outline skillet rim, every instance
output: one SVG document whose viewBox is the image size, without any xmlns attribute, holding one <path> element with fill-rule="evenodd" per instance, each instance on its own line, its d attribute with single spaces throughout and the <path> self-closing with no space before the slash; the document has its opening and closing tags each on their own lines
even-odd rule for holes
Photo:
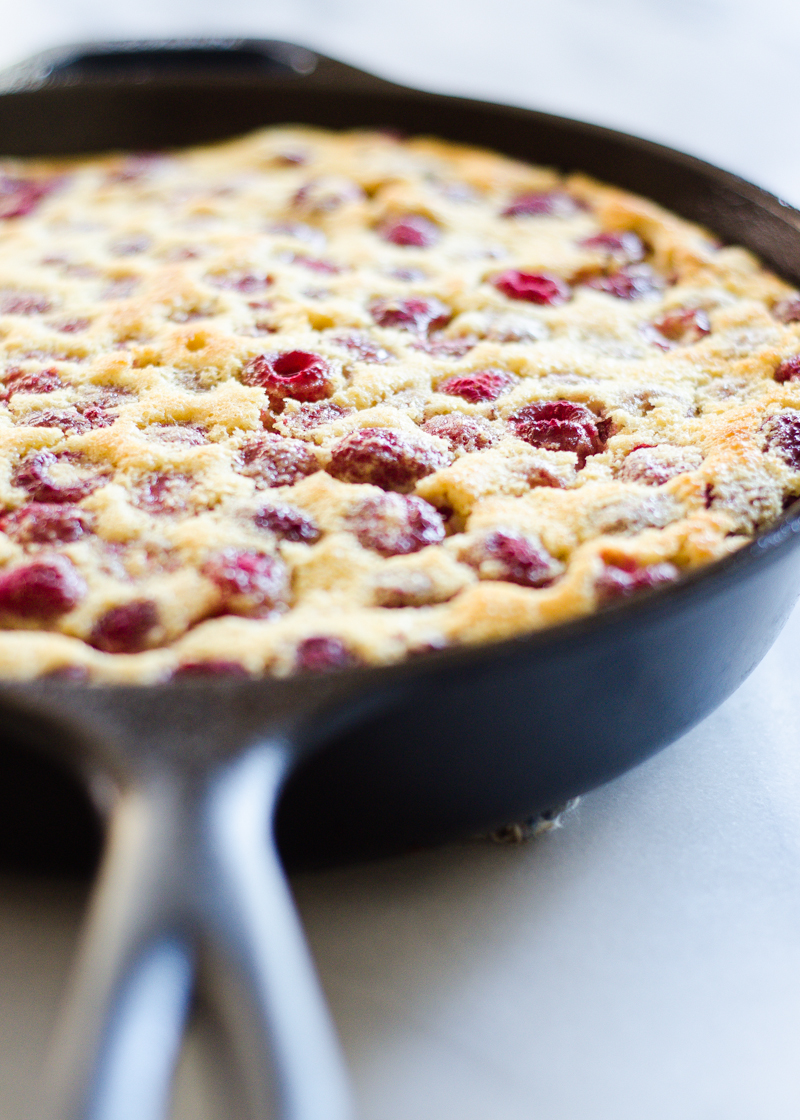
<svg viewBox="0 0 800 1120">
<path fill-rule="evenodd" d="M 410 656 L 396 662 L 321 673 L 299 673 L 286 677 L 270 676 L 173 678 L 148 684 L 58 680 L 41 676 L 27 680 L 0 678 L 0 693 L 35 691 L 122 694 L 147 690 L 191 692 L 201 688 L 227 692 L 250 691 L 265 686 L 277 691 L 294 684 L 336 676 L 345 680 L 374 678 L 377 685 L 395 680 L 517 655 L 559 644 L 587 640 L 599 630 L 617 628 L 643 615 L 671 613 L 671 604 L 705 592 L 709 595 L 744 576 L 751 567 L 776 562 L 800 543 L 800 496 L 775 520 L 733 553 L 688 572 L 669 585 L 648 590 L 556 624 L 503 639 L 457 645 Z M 79 89 L 139 87 L 191 90 L 192 86 L 205 89 L 222 84 L 229 88 L 289 88 L 299 78 L 298 88 L 368 97 L 371 91 L 392 98 L 417 97 L 428 102 L 492 112 L 506 118 L 531 118 L 563 133 L 582 134 L 621 144 L 647 159 L 657 158 L 691 171 L 705 179 L 710 186 L 727 188 L 773 220 L 784 222 L 800 235 L 800 210 L 769 191 L 737 174 L 689 153 L 634 134 L 587 121 L 515 105 L 431 91 L 397 83 L 295 43 L 276 39 L 242 39 L 230 37 L 230 42 L 292 49 L 312 55 L 332 73 L 319 75 L 314 67 L 305 83 L 300 72 L 280 76 L 228 75 L 223 80 L 178 74 L 138 78 L 125 75 L 102 79 L 86 77 L 63 82 L 49 78 L 2 86 L 7 75 L 23 73 L 42 59 L 58 60 L 82 48 L 148 46 L 169 51 L 169 40 L 103 41 L 63 45 L 30 57 L 0 73 L 0 103 L 32 95 Z M 181 40 L 200 47 L 221 41 L 201 39 Z"/>
</svg>

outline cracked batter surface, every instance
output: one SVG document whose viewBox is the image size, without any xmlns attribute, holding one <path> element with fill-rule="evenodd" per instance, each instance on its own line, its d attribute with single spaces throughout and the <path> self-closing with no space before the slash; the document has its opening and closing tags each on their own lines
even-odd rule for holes
<svg viewBox="0 0 800 1120">
<path fill-rule="evenodd" d="M 171 155 L 117 155 L 64 162 L 4 161 L 0 179 L 0 676 L 23 679 L 53 674 L 97 681 L 146 683 L 200 673 L 285 674 L 362 663 L 383 664 L 447 645 L 489 641 L 546 627 L 679 577 L 740 547 L 800 493 L 800 297 L 741 248 L 723 247 L 709 233 L 616 188 L 436 140 L 286 127 Z"/>
</svg>

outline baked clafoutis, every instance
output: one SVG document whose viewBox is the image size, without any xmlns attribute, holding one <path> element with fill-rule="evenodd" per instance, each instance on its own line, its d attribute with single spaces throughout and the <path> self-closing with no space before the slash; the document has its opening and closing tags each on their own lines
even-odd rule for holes
<svg viewBox="0 0 800 1120">
<path fill-rule="evenodd" d="M 0 529 L 0 677 L 148 683 L 207 674 L 289 674 L 395 661 L 452 645 L 493 641 L 551 626 L 671 582 L 740 548 L 800 494 L 800 296 L 741 248 L 722 246 L 710 233 L 618 188 L 432 139 L 287 127 L 176 154 L 115 155 L 67 161 L 4 161 L 0 181 Z"/>
</svg>

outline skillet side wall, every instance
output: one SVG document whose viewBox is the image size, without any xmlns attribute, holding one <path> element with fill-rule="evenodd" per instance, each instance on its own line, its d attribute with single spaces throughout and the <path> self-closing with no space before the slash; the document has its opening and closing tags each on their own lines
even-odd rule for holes
<svg viewBox="0 0 800 1120">
<path fill-rule="evenodd" d="M 800 283 L 800 218 L 794 210 L 756 187 L 701 161 L 641 139 L 598 127 L 528 110 L 391 87 L 357 92 L 337 87 L 335 77 L 321 88 L 308 88 L 309 78 L 280 81 L 197 82 L 93 85 L 44 89 L 0 95 L 0 155 L 59 155 L 118 149 L 147 150 L 208 142 L 233 136 L 263 125 L 297 122 L 336 128 L 389 126 L 411 133 L 431 133 L 466 143 L 486 146 L 527 161 L 553 165 L 565 171 L 581 170 L 656 200 L 685 217 L 706 224 L 723 239 L 746 245 L 786 278 Z"/>
<path fill-rule="evenodd" d="M 712 575 L 685 595 L 642 604 L 641 612 L 606 618 L 591 634 L 520 645 L 468 668 L 426 676 L 396 692 L 387 713 L 326 747 L 291 780 L 280 809 L 278 828 L 282 849 L 292 864 L 321 864 L 447 839 L 519 819 L 608 780 L 676 738 L 730 694 L 769 648 L 795 599 L 795 537 L 771 555 L 766 553 L 717 583 Z M 642 140 L 534 112 L 403 90 L 351 90 L 295 78 L 285 81 L 191 81 L 66 87 L 0 95 L 0 153 L 19 155 L 65 154 L 123 148 L 145 150 L 223 139 L 262 125 L 292 121 L 332 127 L 391 126 L 489 147 L 529 161 L 582 170 L 652 198 L 688 218 L 705 223 L 723 238 L 749 246 L 786 279 L 800 283 L 800 234 L 797 215 L 764 192 L 708 165 Z M 49 820 L 39 820 L 43 850 Z"/>
<path fill-rule="evenodd" d="M 797 599 L 800 555 L 795 547 L 738 570 L 712 588 L 696 583 L 670 603 L 653 596 L 635 613 L 582 633 L 489 659 L 485 663 L 418 678 L 378 715 L 315 754 L 291 777 L 278 811 L 277 828 L 282 854 L 290 866 L 323 865 L 461 837 L 520 820 L 605 783 L 666 746 L 716 708 L 746 678 L 771 646 Z"/>
</svg>

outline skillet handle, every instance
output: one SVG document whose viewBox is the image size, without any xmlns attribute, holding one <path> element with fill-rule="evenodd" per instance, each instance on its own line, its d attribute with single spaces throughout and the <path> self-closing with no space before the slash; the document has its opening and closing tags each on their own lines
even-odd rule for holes
<svg viewBox="0 0 800 1120">
<path fill-rule="evenodd" d="M 296 83 L 299 78 L 306 85 L 342 90 L 382 92 L 404 88 L 382 78 L 294 44 L 276 40 L 187 38 L 179 39 L 103 41 L 71 44 L 42 52 L 0 72 L 0 92 L 29 90 L 51 86 L 199 78 L 204 81 L 229 80 L 285 82 Z"/>
<path fill-rule="evenodd" d="M 251 1120 L 347 1120 L 352 1115 L 340 1055 L 268 827 L 286 767 L 283 745 L 267 742 L 222 768 L 187 779 L 160 772 L 152 781 L 123 792 L 113 813 L 108 847 L 46 1078 L 44 1108 L 36 1114 L 51 1120 L 163 1120 L 168 1114 L 172 1079 L 197 973 L 215 1004 L 239 1066 Z"/>
</svg>

